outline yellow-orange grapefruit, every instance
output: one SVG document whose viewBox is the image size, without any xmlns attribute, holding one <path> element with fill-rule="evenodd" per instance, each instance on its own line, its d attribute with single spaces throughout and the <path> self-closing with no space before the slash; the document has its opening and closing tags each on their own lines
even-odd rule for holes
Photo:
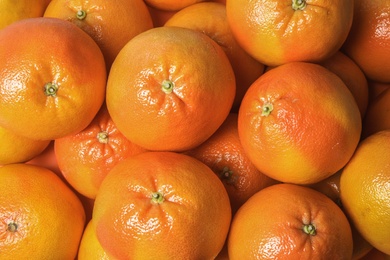
<svg viewBox="0 0 390 260">
<path fill-rule="evenodd" d="M 365 239 L 373 246 L 386 254 L 390 254 L 390 165 L 388 159 L 390 155 L 390 130 L 384 130 L 371 135 L 362 141 L 357 148 L 355 153 L 347 165 L 343 169 L 340 179 L 340 195 L 343 207 L 356 228 Z"/>
<path fill-rule="evenodd" d="M 321 193 L 309 188 L 293 184 L 276 184 L 259 191 L 248 200 L 239 210 L 233 218 L 228 239 L 228 251 L 230 260 L 243 259 L 249 260 L 256 259 L 351 259 L 353 242 L 350 225 L 343 211 L 330 199 Z"/>
<path fill-rule="evenodd" d="M 166 22 L 164 26 L 177 26 L 196 30 L 204 33 L 218 43 L 223 49 L 228 57 L 234 71 L 236 80 L 236 94 L 234 103 L 232 108 L 233 112 L 237 112 L 242 99 L 249 86 L 264 72 L 264 65 L 253 58 L 246 52 L 240 46 L 232 33 L 226 17 L 226 8 L 224 4 L 212 2 L 201 2 L 182 9 L 176 13 Z"/>
<path fill-rule="evenodd" d="M 113 121 L 121 132 L 132 142 L 148 150 L 183 151 L 196 147 L 212 135 L 219 127 L 227 117 L 232 107 L 236 90 L 234 73 L 230 63 L 224 51 L 218 44 L 205 34 L 191 29 L 178 27 L 157 27 L 142 33 L 136 36 L 128 42 L 118 55 L 112 66 L 108 79 L 106 101 L 108 110 Z"/>
<path fill-rule="evenodd" d="M 0 126 L 0 165 L 15 163 L 25 162 L 32 159 L 37 156 L 41 153 L 47 148 L 50 143 L 50 140 L 36 140 L 28 138 L 18 135 L 11 131 L 5 128 Z"/>
<path fill-rule="evenodd" d="M 354 0 L 354 15 L 351 29 L 347 39 L 342 47 L 342 51 L 346 53 L 351 59 L 355 61 L 369 79 L 375 81 L 390 83 L 390 58 L 390 21 L 389 17 L 390 11 L 390 2 L 381 0 L 372 0 L 368 1 L 362 0 Z"/>
<path fill-rule="evenodd" d="M 214 174 L 210 168 L 198 160 L 189 156 L 172 152 L 146 152 L 128 158 L 115 166 L 103 181 L 95 201 L 92 221 L 98 241 L 107 253 L 119 259 L 214 259 L 221 250 L 225 242 L 231 221 L 231 210 L 228 195 L 220 179 Z"/>
<path fill-rule="evenodd" d="M 250 86 L 243 100 L 239 111 L 238 126 L 240 139 L 246 153 L 256 167 L 263 173 L 278 181 L 302 184 L 316 183 L 334 174 L 346 164 L 354 153 L 360 139 L 362 124 L 359 109 L 353 96 L 341 79 L 332 72 L 317 64 L 300 62 L 292 62 L 269 70 Z"/>
<path fill-rule="evenodd" d="M 80 131 L 90 123 L 99 110 L 104 100 L 106 84 L 106 69 L 102 52 L 94 40 L 86 33 L 72 23 L 56 18 L 39 17 L 26 19 L 14 23 L 0 31 L 0 88 L 0 125 L 15 133 L 32 139 L 51 140 Z"/>
<path fill-rule="evenodd" d="M 51 0 L 37 0 L 33 1 L 29 0 L 17 0 L 19 1 L 11 0 L 0 0 L 0 30 L 9 25 L 17 21 L 24 19 L 38 17 L 42 17 L 47 6 Z"/>
<path fill-rule="evenodd" d="M 52 172 L 45 168 L 37 166 L 24 164 L 9 164 L 0 168 L 0 259 L 32 259 L 36 260 L 49 259 L 75 259 L 77 255 L 79 245 L 85 225 L 85 214 L 84 209 L 80 201 L 73 191 Z"/>
<path fill-rule="evenodd" d="M 251 55 L 265 65 L 273 66 L 295 61 L 302 61 L 317 62 L 329 57 L 339 50 L 346 39 L 350 30 L 352 23 L 354 10 L 353 8 L 354 0 L 267 0 L 226 0 L 227 17 L 233 33 L 241 46 Z"/>
<path fill-rule="evenodd" d="M 44 17 L 53 17 L 69 21 L 75 24 L 91 36 L 99 46 L 104 56 L 108 70 L 121 49 L 131 38 L 140 33 L 153 27 L 152 19 L 148 8 L 143 0 L 117 0 L 113 1 L 97 0 L 80 1 L 78 0 L 52 0 L 44 12 Z"/>
</svg>

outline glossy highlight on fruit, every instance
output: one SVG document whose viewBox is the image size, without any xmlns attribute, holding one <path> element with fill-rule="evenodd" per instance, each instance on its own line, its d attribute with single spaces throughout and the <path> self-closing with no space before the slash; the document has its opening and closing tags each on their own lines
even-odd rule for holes
<svg viewBox="0 0 390 260">
<path fill-rule="evenodd" d="M 54 18 L 40 17 L 21 20 L 10 25 L 0 31 L 0 57 L 2 61 L 0 65 L 0 125 L 19 135 L 32 139 L 45 140 L 51 140 L 81 131 L 92 121 L 104 101 L 106 82 L 106 71 L 104 59 L 101 50 L 93 39 L 75 25 L 66 21 Z M 23 34 L 23 40 L 19 39 Z"/>
<path fill-rule="evenodd" d="M 290 1 L 270 0 L 226 0 L 227 17 L 233 33 L 238 42 L 249 54 L 262 63 L 269 66 L 275 66 L 291 62 L 301 61 L 312 62 L 318 62 L 330 57 L 340 48 L 346 39 L 352 25 L 354 0 L 346 0 L 342 1 L 336 0 L 327 1 L 323 0 L 294 0 Z"/>
<path fill-rule="evenodd" d="M 112 119 L 120 131 L 132 142 L 148 150 L 161 151 L 183 151 L 196 147 L 212 135 L 225 120 L 232 107 L 236 91 L 235 76 L 231 65 L 224 51 L 218 44 L 205 34 L 191 29 L 179 27 L 157 27 L 140 34 L 128 42 L 118 55 L 113 65 L 108 78 L 106 98 L 107 107 Z"/>
<path fill-rule="evenodd" d="M 359 142 L 362 126 L 360 111 L 352 94 L 340 78 L 322 66 L 313 63 L 293 62 L 269 70 L 253 83 L 246 93 L 241 104 L 238 117 L 238 130 L 240 139 L 246 153 L 253 163 L 261 172 L 278 181 L 300 184 L 316 183 L 336 173 L 347 163 L 353 154 Z"/>
<path fill-rule="evenodd" d="M 171 152 L 147 152 L 128 158 L 115 166 L 103 181 L 95 201 L 92 223 L 98 240 L 102 247 L 108 254 L 120 259 L 214 259 L 222 249 L 229 229 L 231 218 L 231 209 L 228 195 L 221 181 L 210 168 L 195 158 L 182 154 Z"/>
<path fill-rule="evenodd" d="M 351 259 L 353 243 L 351 229 L 347 218 L 341 209 L 330 199 L 323 194 L 310 188 L 292 184 L 275 184 L 256 193 L 242 206 L 233 218 L 228 239 L 229 260 L 240 259 L 321 259 L 325 257 L 331 259 Z"/>
</svg>

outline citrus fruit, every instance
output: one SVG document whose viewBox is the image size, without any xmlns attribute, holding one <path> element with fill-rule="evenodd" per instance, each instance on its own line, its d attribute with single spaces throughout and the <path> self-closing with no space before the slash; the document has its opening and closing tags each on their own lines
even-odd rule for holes
<svg viewBox="0 0 390 260">
<path fill-rule="evenodd" d="M 192 157 L 172 152 L 146 152 L 128 158 L 115 166 L 105 178 L 96 197 L 92 220 L 98 241 L 107 253 L 118 259 L 214 259 L 222 249 L 229 229 L 231 218 L 231 210 L 228 195 L 221 181 L 206 165 Z"/>
<path fill-rule="evenodd" d="M 355 61 L 365 74 L 368 79 L 375 81 L 386 82 L 390 82 L 390 74 L 388 73 L 390 69 L 390 60 L 387 58 L 390 57 L 390 32 L 389 28 L 390 24 L 389 16 L 390 10 L 390 1 L 373 0 L 371 1 L 358 0 L 354 0 L 354 16 L 351 29 L 347 39 L 342 47 L 342 51 L 346 53 L 349 57 Z"/>
<path fill-rule="evenodd" d="M 206 1 L 207 0 L 179 0 L 181 1 L 175 0 L 144 0 L 146 4 L 154 8 L 162 10 L 171 11 L 177 11 L 193 4 Z"/>
<path fill-rule="evenodd" d="M 235 213 L 242 204 L 254 194 L 258 191 L 277 182 L 260 172 L 251 162 L 245 152 L 241 144 L 238 134 L 238 125 L 237 127 L 238 115 L 232 112 L 217 131 L 207 140 L 197 147 L 184 153 L 201 161 L 210 167 L 223 183 L 228 193 L 230 200 L 233 214 Z"/>
<path fill-rule="evenodd" d="M 262 172 L 270 177 L 279 181 L 300 184 L 316 183 L 334 174 L 346 164 L 354 152 L 360 139 L 362 125 L 360 113 L 354 97 L 340 78 L 320 65 L 302 62 L 291 62 L 269 70 L 253 83 L 245 95 L 240 107 L 238 122 L 239 137 L 246 153 L 254 165 Z"/>
<path fill-rule="evenodd" d="M 224 246 L 222 250 L 220 252 L 215 259 L 216 260 L 229 260 L 229 257 L 227 247 L 227 241 L 226 241 Z"/>
<path fill-rule="evenodd" d="M 351 28 L 353 17 L 353 0 L 346 0 L 342 1 L 336 0 L 294 0 L 290 1 L 272 0 L 226 0 L 227 17 L 233 33 L 241 46 L 251 55 L 265 65 L 273 66 L 295 61 L 302 61 L 317 62 L 326 59 L 338 51 L 346 39 Z"/>
<path fill-rule="evenodd" d="M 120 52 L 113 64 L 108 79 L 106 101 L 108 109 L 113 121 L 121 132 L 132 142 L 148 150 L 171 151 L 184 151 L 195 147 L 211 136 L 225 120 L 232 106 L 236 90 L 234 72 L 226 55 L 220 46 L 207 35 L 191 29 L 176 27 L 156 27 L 140 34 L 131 39 Z"/>
<path fill-rule="evenodd" d="M 83 233 L 80 244 L 77 257 L 78 260 L 88 260 L 92 259 L 107 260 L 112 260 L 115 258 L 110 257 L 104 250 L 97 239 L 95 230 L 92 224 L 92 220 L 90 220 L 87 224 Z"/>
<path fill-rule="evenodd" d="M 365 139 L 361 141 L 355 153 L 343 170 L 340 179 L 340 195 L 343 207 L 357 229 L 361 234 L 372 246 L 385 253 L 390 255 L 390 167 L 388 161 L 390 154 L 390 131 L 384 130 L 371 135 Z"/>
<path fill-rule="evenodd" d="M 24 164 L 11 164 L 0 167 L 0 250 L 2 259 L 75 259 L 78 249 L 85 223 L 85 215 L 83 207 L 80 201 L 74 193 L 52 172 L 45 168 L 37 166 Z"/>
<path fill-rule="evenodd" d="M 173 11 L 165 10 L 158 9 L 151 6 L 147 5 L 149 11 L 153 22 L 153 27 L 159 27 L 164 26 L 164 25 L 168 19 L 169 20 L 177 11 Z"/>
<path fill-rule="evenodd" d="M 56 159 L 54 148 L 54 140 L 52 140 L 48 145 L 44 151 L 30 160 L 25 163 L 27 164 L 31 164 L 39 166 L 46 168 L 50 170 L 60 177 L 63 181 L 66 181 L 58 166 L 57 157 Z"/>
<path fill-rule="evenodd" d="M 310 188 L 292 184 L 275 184 L 256 193 L 240 208 L 233 218 L 228 239 L 228 251 L 230 260 L 242 259 L 351 259 L 352 253 L 352 236 L 349 223 L 343 211 L 330 199 L 323 194 Z"/>
<path fill-rule="evenodd" d="M 125 138 L 112 121 L 104 104 L 101 109 L 89 126 L 78 133 L 54 140 L 55 152 L 58 164 L 61 171 L 68 183 L 76 190 L 83 195 L 94 200 L 99 189 L 101 183 L 113 166 L 124 159 L 128 157 L 145 151 L 145 149 L 133 144 L 126 138 Z"/>
<path fill-rule="evenodd" d="M 390 105 L 390 89 L 385 89 L 374 99 L 370 102 L 367 110 L 365 118 L 363 120 L 362 138 L 365 138 L 379 131 L 389 129 L 390 127 L 390 109 L 389 111 Z"/>
<path fill-rule="evenodd" d="M 322 181 L 308 186 L 309 187 L 314 189 L 324 194 L 331 199 L 344 211 L 341 201 L 340 196 L 340 178 L 342 170 L 341 170 L 336 173 Z M 353 252 L 352 259 L 354 260 L 359 259 L 365 255 L 373 248 L 372 245 L 367 242 L 356 229 L 351 221 L 350 223 L 353 240 Z"/>
<path fill-rule="evenodd" d="M 373 102 L 376 98 L 380 96 L 384 91 L 390 87 L 390 82 L 388 83 L 386 83 L 375 81 L 368 80 L 369 96 L 369 103 Z"/>
<path fill-rule="evenodd" d="M 90 123 L 100 108 L 104 100 L 106 83 L 106 70 L 103 56 L 99 48 L 90 36 L 75 25 L 66 21 L 54 18 L 39 17 L 26 19 L 14 23 L 0 31 L 0 57 L 2 61 L 0 65 L 0 125 L 19 135 L 25 136 L 32 139 L 51 140 L 80 131 Z M 23 40 L 19 39 L 23 34 Z"/>
<path fill-rule="evenodd" d="M 367 109 L 369 98 L 369 91 L 368 82 L 365 75 L 356 63 L 351 59 L 340 51 L 329 58 L 321 62 L 321 65 L 328 69 L 340 77 L 351 92 L 355 99 L 360 111 L 361 117 L 364 118 Z"/>
<path fill-rule="evenodd" d="M 11 131 L 5 128 L 0 126 L 0 165 L 6 164 L 15 163 L 25 162 L 37 156 L 44 151 L 51 141 L 48 140 L 36 140 L 28 138 L 18 135 Z"/>
<path fill-rule="evenodd" d="M 388 260 L 390 259 L 390 255 L 388 255 L 382 252 L 375 248 L 373 248 L 369 253 L 360 259 L 361 260 Z"/>
<path fill-rule="evenodd" d="M 319 182 L 307 185 L 306 186 L 316 190 L 322 193 L 328 197 L 333 201 L 340 206 L 341 206 L 340 197 L 340 192 L 339 188 L 340 184 L 340 180 L 341 170 L 323 180 Z"/>
<path fill-rule="evenodd" d="M 45 10 L 50 1 L 51 0 L 38 0 L 34 1 L 28 0 L 20 0 L 16 1 L 12 0 L 0 0 L 0 30 L 14 22 L 29 18 L 39 17 L 43 16 Z"/>
<path fill-rule="evenodd" d="M 71 0 L 51 0 L 44 14 L 45 17 L 53 17 L 63 19 L 72 22 L 82 29 L 92 37 L 99 46 L 104 56 L 108 70 L 120 50 L 130 39 L 141 32 L 152 28 L 153 24 L 151 16 L 147 7 L 143 0 L 118 0 L 114 1 L 94 0 L 85 1 Z"/>
<path fill-rule="evenodd" d="M 234 103 L 232 108 L 234 112 L 237 112 L 241 101 L 245 93 L 249 87 L 264 71 L 264 65 L 254 59 L 240 47 L 232 33 L 226 17 L 226 8 L 224 4 L 212 2 L 201 2 L 182 9 L 174 14 L 165 24 L 165 26 L 178 26 L 196 30 L 204 33 L 218 43 L 223 49 L 228 57 L 234 71 L 236 80 L 236 94 Z"/>
</svg>

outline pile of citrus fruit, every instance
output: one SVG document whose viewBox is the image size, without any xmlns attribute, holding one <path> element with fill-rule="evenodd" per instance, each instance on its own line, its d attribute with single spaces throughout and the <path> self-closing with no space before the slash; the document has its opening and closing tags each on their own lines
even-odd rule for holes
<svg viewBox="0 0 390 260">
<path fill-rule="evenodd" d="M 196 260 L 275 259 L 390 259 L 390 2 L 378 0 L 287 0 L 164 0 L 85 0 L 2 0 L 0 7 L 0 259 L 58 259 L 62 260 L 105 259 L 192 259 Z"/>
</svg>

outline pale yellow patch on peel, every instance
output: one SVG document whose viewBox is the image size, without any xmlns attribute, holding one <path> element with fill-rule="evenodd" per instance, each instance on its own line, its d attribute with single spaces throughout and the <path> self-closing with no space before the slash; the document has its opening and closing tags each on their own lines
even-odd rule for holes
<svg viewBox="0 0 390 260">
<path fill-rule="evenodd" d="M 304 184 L 317 182 L 314 174 L 311 174 L 312 178 L 308 180 L 308 174 L 316 172 L 316 166 L 303 154 L 297 149 L 290 147 L 286 147 L 284 151 L 276 153 L 273 159 L 273 163 L 266 166 L 266 169 L 262 169 L 264 173 L 278 172 L 275 176 L 279 181 L 286 182 L 292 182 L 293 179 L 295 184 L 296 183 Z M 273 174 L 269 174 L 270 177 L 274 179 Z M 317 179 L 322 179 L 322 176 L 318 176 Z M 299 164 L 299 170 L 296 170 Z"/>
<path fill-rule="evenodd" d="M 320 181 L 339 171 L 349 160 L 357 146 L 361 130 L 360 112 L 352 95 L 347 88 L 339 78 L 321 66 L 307 63 L 296 63 L 283 65 L 266 72 L 248 91 L 242 102 L 239 118 L 239 130 L 244 149 L 247 150 L 248 155 L 260 171 L 273 178 L 281 181 L 302 184 L 308 184 Z M 264 106 L 268 106 L 272 103 L 272 111 L 266 115 L 262 115 Z"/>
</svg>

